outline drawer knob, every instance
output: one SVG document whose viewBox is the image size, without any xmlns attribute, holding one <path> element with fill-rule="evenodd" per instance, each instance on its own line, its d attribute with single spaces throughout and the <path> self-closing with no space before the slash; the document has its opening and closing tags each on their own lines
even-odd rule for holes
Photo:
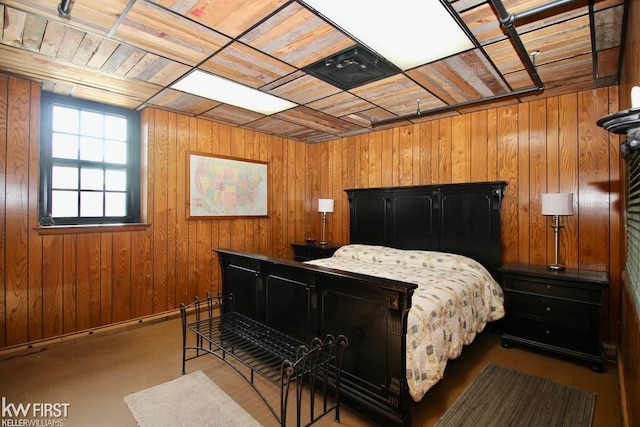
<svg viewBox="0 0 640 427">
<path fill-rule="evenodd" d="M 544 332 L 548 335 L 549 335 L 552 333 L 548 330 L 547 330 Z"/>
<path fill-rule="evenodd" d="M 551 308 L 547 306 L 546 308 L 547 312 L 550 312 L 551 310 Z"/>
<path fill-rule="evenodd" d="M 551 289 L 551 285 L 547 285 L 547 289 Z"/>
</svg>

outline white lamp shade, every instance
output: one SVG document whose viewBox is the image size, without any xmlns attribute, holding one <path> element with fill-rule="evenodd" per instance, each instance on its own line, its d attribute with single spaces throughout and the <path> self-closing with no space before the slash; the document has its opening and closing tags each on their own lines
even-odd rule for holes
<svg viewBox="0 0 640 427">
<path fill-rule="evenodd" d="M 329 213 L 334 211 L 334 200 L 332 199 L 318 199 L 318 212 L 324 212 Z"/>
<path fill-rule="evenodd" d="M 544 215 L 573 215 L 573 193 L 547 193 L 542 195 L 542 206 L 541 213 Z"/>
<path fill-rule="evenodd" d="M 636 108 L 640 107 L 640 87 L 638 86 L 633 86 L 631 90 L 631 100 L 632 108 Z"/>
</svg>

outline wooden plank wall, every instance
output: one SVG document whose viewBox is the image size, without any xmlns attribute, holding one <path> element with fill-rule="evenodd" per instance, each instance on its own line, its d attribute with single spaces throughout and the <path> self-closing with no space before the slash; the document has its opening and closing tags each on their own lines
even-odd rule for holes
<svg viewBox="0 0 640 427">
<path fill-rule="evenodd" d="M 39 104 L 40 89 L 38 85 L 24 80 L 0 76 L 0 177 L 0 225 L 0 280 L 3 291 L 0 306 L 0 344 L 19 343 L 27 342 L 34 336 L 40 338 L 44 327 L 42 304 L 51 288 L 44 289 L 41 275 L 37 274 L 41 265 L 42 249 L 35 243 L 38 239 L 29 231 L 37 221 L 37 211 L 30 208 L 37 205 Z M 58 265 L 58 270 L 62 272 L 62 265 Z"/>
<path fill-rule="evenodd" d="M 617 109 L 617 89 L 606 88 L 476 112 L 319 144 L 306 144 L 154 109 L 143 111 L 146 157 L 147 230 L 39 235 L 33 228 L 37 223 L 38 133 L 39 85 L 15 78 L 0 75 L 0 168 L 3 174 L 0 209 L 0 275 L 4 292 L 0 301 L 0 348 L 61 336 L 177 308 L 179 303 L 219 288 L 219 269 L 210 249 L 224 247 L 290 258 L 290 243 L 321 232 L 317 198 L 335 198 L 336 211 L 328 217 L 329 241 L 342 244 L 348 242 L 348 209 L 345 188 L 494 180 L 509 181 L 503 214 L 504 261 L 547 263 L 552 256 L 553 247 L 550 221 L 539 214 L 542 191 L 575 191 L 577 214 L 565 221 L 562 250 L 568 266 L 611 271 L 612 284 L 606 298 L 603 337 L 609 341 L 617 341 L 619 273 L 618 149 L 607 133 L 595 125 L 597 118 Z M 197 151 L 269 162 L 270 216 L 266 219 L 186 220 L 186 152 Z"/>
<path fill-rule="evenodd" d="M 640 359 L 640 330 L 639 309 L 629 286 L 625 283 L 623 290 L 621 316 L 621 336 L 619 361 L 621 362 L 620 379 L 622 391 L 621 395 L 625 419 L 625 426 L 635 426 L 640 425 L 640 408 L 638 404 L 640 397 L 640 367 L 638 363 Z"/>
<path fill-rule="evenodd" d="M 288 244 L 304 234 L 307 184 L 307 144 L 297 142 L 150 108 L 143 112 L 144 144 L 146 148 L 146 221 L 151 225 L 141 231 L 123 231 L 89 232 L 86 228 L 78 231 L 40 234 L 33 228 L 37 226 L 40 87 L 36 84 L 22 79 L 0 75 L 0 195 L 0 285 L 4 291 L 0 299 L 0 349 L 54 338 L 176 309 L 180 303 L 219 289 L 219 270 L 211 248 L 224 247 L 289 258 L 293 255 Z M 188 151 L 196 151 L 269 162 L 269 195 L 270 217 L 256 219 L 186 220 L 186 160 Z"/>
<path fill-rule="evenodd" d="M 617 89 L 612 87 L 537 100 L 391 129 L 309 146 L 309 157 L 316 160 L 317 177 L 313 179 L 312 198 L 334 198 L 336 207 L 328 220 L 328 238 L 333 243 L 348 242 L 348 201 L 343 189 L 349 188 L 504 180 L 509 183 L 503 206 L 503 261 L 546 265 L 553 261 L 553 232 L 550 226 L 552 220 L 540 214 L 542 192 L 574 192 L 574 216 L 562 218 L 564 227 L 561 236 L 561 258 L 568 267 L 610 272 L 611 286 L 605 294 L 602 326 L 603 338 L 609 342 L 617 342 L 618 330 L 620 275 L 620 182 L 619 138 L 596 126 L 598 118 L 618 110 Z M 320 223 L 319 214 L 310 210 L 308 223 Z"/>
<path fill-rule="evenodd" d="M 629 284 L 625 282 L 623 289 L 621 324 L 620 354 L 619 354 L 623 404 L 625 411 L 626 426 L 633 426 L 640 425 L 640 378 L 640 366 L 638 362 L 640 358 L 640 301 L 634 296 Z M 634 86 L 640 86 L 640 28 L 634 24 L 640 20 L 640 2 L 634 1 L 628 3 L 628 24 L 626 28 L 625 54 L 621 69 L 620 98 L 620 110 L 631 108 L 630 90 Z M 636 282 L 636 296 L 638 291 Z"/>
</svg>

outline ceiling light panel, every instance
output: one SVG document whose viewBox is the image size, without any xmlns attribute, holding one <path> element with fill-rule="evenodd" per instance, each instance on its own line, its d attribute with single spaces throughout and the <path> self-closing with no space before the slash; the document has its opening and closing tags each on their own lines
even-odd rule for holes
<svg viewBox="0 0 640 427">
<path fill-rule="evenodd" d="M 297 104 L 272 95 L 199 70 L 195 70 L 176 83 L 171 86 L 172 89 L 178 90 L 202 97 L 225 103 L 256 112 L 267 115 L 274 114 L 297 106 Z"/>
<path fill-rule="evenodd" d="M 383 2 L 372 2 L 368 0 L 303 0 L 306 4 L 400 68 L 406 70 L 470 49 L 474 46 L 471 41 L 439 0 L 399 0 Z"/>
</svg>

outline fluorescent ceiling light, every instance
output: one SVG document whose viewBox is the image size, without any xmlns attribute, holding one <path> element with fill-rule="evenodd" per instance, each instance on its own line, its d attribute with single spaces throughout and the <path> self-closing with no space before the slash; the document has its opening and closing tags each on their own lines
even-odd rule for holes
<svg viewBox="0 0 640 427">
<path fill-rule="evenodd" d="M 305 3 L 338 26 L 400 68 L 405 70 L 470 49 L 474 45 L 439 0 L 397 0 L 391 1 L 351 0 L 304 0 Z"/>
<path fill-rule="evenodd" d="M 245 109 L 267 115 L 277 113 L 297 106 L 297 104 L 272 95 L 199 70 L 195 70 L 176 83 L 171 86 L 171 88 Z"/>
</svg>

